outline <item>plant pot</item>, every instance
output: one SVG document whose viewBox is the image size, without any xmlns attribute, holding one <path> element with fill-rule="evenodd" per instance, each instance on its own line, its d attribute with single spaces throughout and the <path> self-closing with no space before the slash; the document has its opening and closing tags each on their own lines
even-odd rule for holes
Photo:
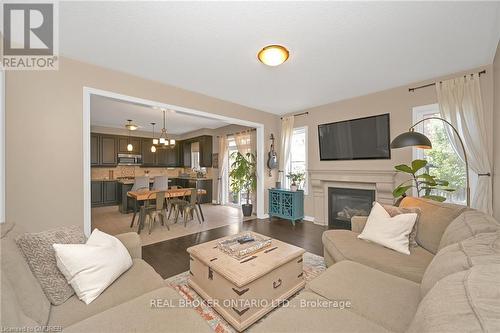
<svg viewBox="0 0 500 333">
<path fill-rule="evenodd" d="M 242 207 L 242 211 L 244 216 L 251 216 L 253 209 L 253 205 L 251 204 L 243 204 Z"/>
<path fill-rule="evenodd" d="M 298 188 L 297 185 L 292 184 L 290 187 L 291 191 L 297 191 Z"/>
</svg>

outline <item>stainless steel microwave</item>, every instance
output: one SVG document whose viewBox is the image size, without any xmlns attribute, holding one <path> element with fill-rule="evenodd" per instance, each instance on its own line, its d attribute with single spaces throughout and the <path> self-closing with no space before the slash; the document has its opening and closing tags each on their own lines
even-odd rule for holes
<svg viewBox="0 0 500 333">
<path fill-rule="evenodd" d="M 142 155 L 130 154 L 118 154 L 118 165 L 141 165 L 142 163 Z"/>
</svg>

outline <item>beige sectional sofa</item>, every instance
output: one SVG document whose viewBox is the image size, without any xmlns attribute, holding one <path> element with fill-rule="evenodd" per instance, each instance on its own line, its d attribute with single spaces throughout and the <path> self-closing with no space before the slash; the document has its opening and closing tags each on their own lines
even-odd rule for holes
<svg viewBox="0 0 500 333">
<path fill-rule="evenodd" d="M 406 197 L 401 205 L 408 207 L 420 207 L 421 213 L 416 239 L 419 246 L 411 249 L 409 256 L 357 238 L 367 218 L 353 218 L 353 231 L 341 230 L 329 230 L 324 233 L 323 240 L 327 270 L 308 284 L 305 289 L 280 308 L 274 311 L 249 328 L 249 332 L 478 332 L 500 332 L 500 223 L 482 213 L 459 206 Z M 151 301 L 157 299 L 175 304 L 180 298 L 178 293 L 166 285 L 163 280 L 141 257 L 140 240 L 134 232 L 117 236 L 129 250 L 134 262 L 133 266 L 110 286 L 90 305 L 86 305 L 73 296 L 60 306 L 51 306 L 14 241 L 15 237 L 23 231 L 8 223 L 2 226 L 1 301 L 1 327 L 22 327 L 61 326 L 67 332 L 211 332 L 210 326 L 192 309 L 171 307 L 151 308 Z"/>
<path fill-rule="evenodd" d="M 376 244 L 361 240 L 356 237 L 362 231 L 367 217 L 357 217 L 352 220 L 352 230 L 330 230 L 323 233 L 324 254 L 329 269 L 308 284 L 305 291 L 294 298 L 289 305 L 274 312 L 252 328 L 252 332 L 451 332 L 500 332 L 500 223 L 485 214 L 461 206 L 414 198 L 405 198 L 400 205 L 406 207 L 419 207 L 421 211 L 416 240 L 419 246 L 411 249 L 411 255 L 401 254 Z M 344 309 L 335 306 L 334 301 L 349 301 L 351 306 Z"/>
<path fill-rule="evenodd" d="M 165 304 L 176 305 L 181 296 L 176 291 L 166 285 L 164 281 L 151 266 L 141 259 L 141 244 L 137 233 L 128 233 L 117 236 L 127 248 L 133 259 L 133 266 L 121 276 L 94 301 L 88 305 L 81 301 L 74 295 L 61 305 L 53 306 L 49 302 L 15 242 L 15 237 L 24 231 L 18 226 L 9 223 L 1 225 L 1 326 L 5 328 L 18 328 L 52 326 L 51 330 L 56 331 L 61 327 L 68 332 L 213 332 L 206 323 L 196 312 L 189 308 L 169 307 L 153 308 L 150 301 L 160 299 Z"/>
</svg>

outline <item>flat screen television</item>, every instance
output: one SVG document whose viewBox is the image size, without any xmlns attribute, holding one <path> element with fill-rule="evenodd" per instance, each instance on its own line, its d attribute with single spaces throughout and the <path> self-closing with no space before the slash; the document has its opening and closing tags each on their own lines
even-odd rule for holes
<svg viewBox="0 0 500 333">
<path fill-rule="evenodd" d="M 337 160 L 381 159 L 391 159 L 390 140 L 390 119 L 389 114 L 383 114 L 374 116 L 318 125 L 320 156 L 320 161 Z"/>
</svg>

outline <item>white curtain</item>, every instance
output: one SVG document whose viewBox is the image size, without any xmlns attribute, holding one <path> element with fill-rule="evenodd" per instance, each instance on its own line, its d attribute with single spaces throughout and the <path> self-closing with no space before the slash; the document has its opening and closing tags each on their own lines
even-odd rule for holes
<svg viewBox="0 0 500 333">
<path fill-rule="evenodd" d="M 492 180 L 490 176 L 483 175 L 491 172 L 491 166 L 488 154 L 489 148 L 486 136 L 486 130 L 479 78 L 478 74 L 445 81 L 436 84 L 440 113 L 441 117 L 450 122 L 457 130 L 463 140 L 470 168 L 478 175 L 479 175 L 476 188 L 472 196 L 471 206 L 488 214 L 492 215 Z M 464 159 L 463 152 L 459 140 L 453 131 L 449 126 L 445 126 L 452 145 L 462 159 Z"/>
<path fill-rule="evenodd" d="M 228 195 L 227 190 L 228 186 L 227 181 L 228 183 L 228 141 L 226 136 L 219 136 L 218 153 L 218 170 L 217 199 L 217 203 L 222 205 L 227 204 L 228 200 Z"/>
<path fill-rule="evenodd" d="M 235 141 L 237 148 L 238 152 L 239 152 L 243 155 L 245 155 L 250 152 L 254 152 L 252 150 L 252 138 L 251 131 L 243 131 L 245 132 L 241 132 L 234 134 Z"/>
<path fill-rule="evenodd" d="M 280 139 L 279 164 L 280 177 L 279 181 L 282 183 L 282 187 L 285 183 L 285 173 L 286 169 L 290 162 L 291 152 L 291 145 L 293 133 L 294 120 L 294 116 L 284 116 L 281 121 L 281 134 Z"/>
</svg>

